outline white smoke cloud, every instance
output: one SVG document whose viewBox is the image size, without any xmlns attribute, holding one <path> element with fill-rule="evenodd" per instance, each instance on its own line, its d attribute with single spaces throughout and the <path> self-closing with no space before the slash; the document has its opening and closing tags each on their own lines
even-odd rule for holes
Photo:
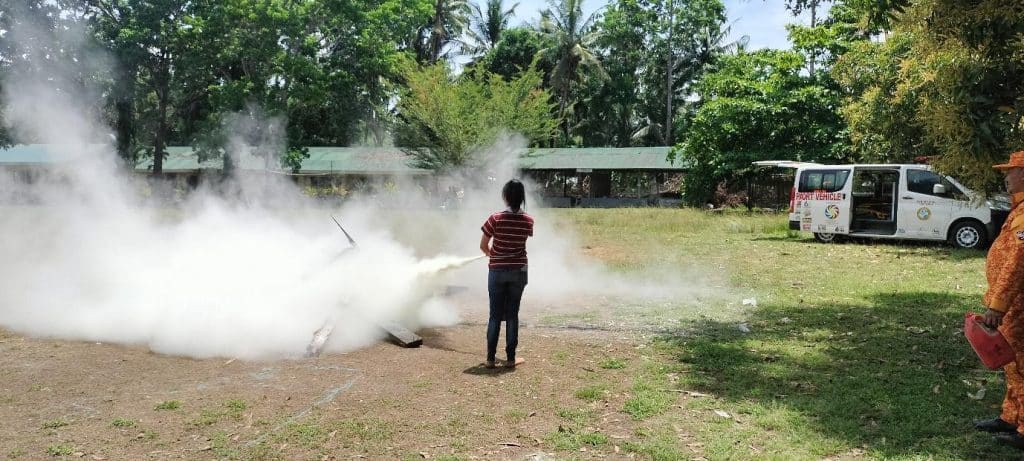
<svg viewBox="0 0 1024 461">
<path fill-rule="evenodd" d="M 396 321 L 412 327 L 452 325 L 459 320 L 459 311 L 434 293 L 447 282 L 485 290 L 486 262 L 469 260 L 479 254 L 480 226 L 490 212 L 503 208 L 499 188 L 515 174 L 512 154 L 523 142 L 510 136 L 485 151 L 488 173 L 464 172 L 439 181 L 467 187 L 460 209 L 439 211 L 437 197 L 423 197 L 409 184 L 398 185 L 406 210 L 383 210 L 377 202 L 353 199 L 336 212 L 356 239 L 359 248 L 350 251 L 324 209 L 300 199 L 297 189 L 276 175 L 258 183 L 258 190 L 243 188 L 242 196 L 295 197 L 287 201 L 240 203 L 205 190 L 176 207 L 141 202 L 137 197 L 145 182 L 118 172 L 113 146 L 95 143 L 110 138 L 108 129 L 96 121 L 97 93 L 68 91 L 59 78 L 40 78 L 40 72 L 59 76 L 67 70 L 57 67 L 10 75 L 3 83 L 4 116 L 18 139 L 47 143 L 56 157 L 73 159 L 30 186 L 0 174 L 0 190 L 32 196 L 31 205 L 11 204 L 11 196 L 0 199 L 0 326 L 34 336 L 145 345 L 160 353 L 198 357 L 276 358 L 301 356 L 315 331 L 325 324 L 335 325 L 324 351 L 347 351 L 372 343 L 384 335 L 378 324 Z M 537 218 L 535 237 L 529 241 L 530 275 L 524 306 L 536 299 L 564 299 L 601 295 L 686 297 L 706 291 L 697 284 L 639 282 L 610 272 L 580 256 L 572 235 L 529 197 L 527 210 Z M 253 143 L 238 141 L 233 150 L 245 149 Z M 466 265 L 441 275 L 441 268 Z"/>
</svg>

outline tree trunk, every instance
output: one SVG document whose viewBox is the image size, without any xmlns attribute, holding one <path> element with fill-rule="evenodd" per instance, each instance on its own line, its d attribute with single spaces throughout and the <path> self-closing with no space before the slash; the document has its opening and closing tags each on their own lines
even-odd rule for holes
<svg viewBox="0 0 1024 461">
<path fill-rule="evenodd" d="M 570 61 L 566 75 L 566 80 L 560 91 L 560 113 L 562 120 L 563 131 L 567 144 L 570 139 L 570 129 L 571 123 L 569 115 L 567 113 L 571 91 L 571 87 L 578 64 L 574 58 L 570 57 Z"/>
<path fill-rule="evenodd" d="M 444 5 L 445 0 L 435 0 L 435 9 L 434 22 L 430 38 L 429 51 L 430 49 L 430 57 L 429 64 L 434 65 L 439 58 L 441 53 L 442 43 L 445 34 L 443 21 L 444 21 Z"/>
<path fill-rule="evenodd" d="M 673 46 L 674 10 L 673 0 L 669 0 L 668 5 L 668 41 L 667 46 L 668 54 L 667 58 L 666 113 L 666 120 L 664 132 L 664 146 L 672 146 L 673 110 L 673 97 L 674 93 L 673 86 L 673 73 L 674 61 L 673 57 L 674 53 Z"/>
<path fill-rule="evenodd" d="M 156 84 L 157 82 L 158 108 L 158 123 L 154 141 L 154 145 L 153 176 L 160 178 L 163 173 L 163 160 L 165 153 L 168 134 L 167 115 L 169 99 L 169 83 L 170 77 L 166 54 L 163 54 L 158 64 Z"/>
<path fill-rule="evenodd" d="M 809 73 L 811 78 L 813 79 L 815 75 L 815 63 L 817 56 L 817 49 L 811 49 L 811 55 L 809 65 Z M 810 26 L 812 29 L 816 27 L 816 10 L 818 2 L 816 1 L 810 3 L 811 18 L 810 19 Z"/>
<path fill-rule="evenodd" d="M 122 68 L 117 77 L 116 88 L 115 116 L 116 146 L 118 155 L 126 168 L 133 168 L 135 163 L 132 147 L 134 140 L 134 104 L 135 72 L 126 68 Z"/>
</svg>

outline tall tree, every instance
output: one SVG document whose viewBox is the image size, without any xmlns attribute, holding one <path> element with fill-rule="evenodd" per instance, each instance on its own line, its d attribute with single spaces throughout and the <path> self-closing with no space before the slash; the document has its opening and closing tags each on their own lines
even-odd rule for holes
<svg viewBox="0 0 1024 461">
<path fill-rule="evenodd" d="M 894 34 L 910 34 L 913 38 L 907 58 L 901 63 L 901 81 L 897 91 L 916 91 L 921 103 L 916 119 L 924 131 L 925 140 L 937 147 L 940 158 L 933 164 L 941 171 L 955 175 L 974 190 L 992 190 L 1001 187 L 1000 179 L 990 166 L 1005 159 L 1009 153 L 1024 145 L 1024 131 L 1021 126 L 1024 112 L 1024 8 L 1007 8 L 1005 2 L 986 0 L 968 3 L 951 0 L 922 0 L 909 7 L 894 30 Z"/>
<path fill-rule="evenodd" d="M 883 1 L 861 5 L 865 0 L 849 1 L 866 13 L 865 18 L 887 18 L 874 24 L 890 24 L 892 28 L 884 44 L 860 44 L 840 59 L 835 73 L 849 95 L 843 108 L 844 115 L 851 125 L 852 137 L 861 151 L 880 152 L 892 147 L 905 156 L 925 152 L 935 155 L 933 165 L 942 172 L 954 175 L 969 188 L 990 192 L 1000 187 L 999 178 L 990 167 L 1024 144 L 1024 72 L 1024 9 L 1007 7 L 1005 2 L 988 0 L 966 3 L 953 0 Z"/>
<path fill-rule="evenodd" d="M 599 78 L 595 75 L 587 75 L 582 92 L 585 103 L 580 106 L 580 119 L 577 129 L 584 145 L 626 147 L 642 142 L 638 138 L 644 137 L 646 133 L 640 132 L 641 126 L 639 113 L 643 92 L 647 90 L 639 84 L 650 54 L 651 31 L 655 30 L 659 19 L 649 0 L 618 0 L 607 7 L 600 25 L 602 32 L 596 43 L 602 65 L 609 79 Z"/>
<path fill-rule="evenodd" d="M 716 0 L 619 0 L 609 6 L 600 25 L 602 32 L 596 48 L 603 67 L 609 77 L 606 81 L 588 76 L 581 99 L 587 102 L 578 108 L 581 115 L 577 131 L 588 145 L 664 145 L 669 142 L 675 127 L 686 123 L 686 114 L 693 111 L 692 85 L 707 70 L 713 68 L 716 57 L 732 48 L 732 44 L 727 41 L 728 29 L 724 27 L 724 6 Z"/>
<path fill-rule="evenodd" d="M 468 31 L 471 42 L 468 54 L 477 55 L 483 54 L 496 47 L 503 34 L 508 28 L 509 22 L 513 16 L 519 3 L 515 3 L 506 10 L 504 0 L 486 0 L 486 9 L 482 10 L 478 3 L 471 3 L 470 26 Z"/>
<path fill-rule="evenodd" d="M 535 63 L 545 76 L 549 76 L 554 66 L 552 62 L 540 56 L 540 51 L 550 46 L 542 35 L 530 28 L 524 27 L 516 27 L 508 30 L 502 34 L 502 38 L 497 42 L 496 46 L 472 63 L 471 67 L 481 67 L 489 72 L 497 74 L 507 79 L 511 79 L 528 69 Z"/>
<path fill-rule="evenodd" d="M 453 44 L 458 44 L 458 40 L 466 30 L 469 20 L 471 9 L 467 0 L 432 0 L 432 11 L 428 22 L 420 27 L 417 34 L 416 49 L 420 63 L 434 64 L 445 55 Z"/>
<path fill-rule="evenodd" d="M 648 143 L 664 145 L 670 145 L 674 142 L 672 132 L 677 119 L 677 109 L 685 106 L 686 99 L 692 91 L 692 85 L 721 52 L 729 48 L 726 38 L 729 31 L 723 31 L 725 16 L 724 6 L 720 0 L 659 0 L 652 2 L 651 7 L 659 19 L 655 26 L 658 33 L 652 34 L 649 47 L 651 51 L 641 76 L 641 83 L 646 90 L 644 94 L 643 115 Z"/>
<path fill-rule="evenodd" d="M 152 174 L 161 175 L 167 144 L 173 133 L 172 109 L 178 102 L 171 99 L 178 84 L 177 76 L 178 60 L 184 55 L 183 48 L 188 45 L 183 34 L 188 33 L 185 21 L 193 17 L 199 2 L 182 2 L 171 0 L 155 0 L 147 2 L 136 2 L 121 0 L 84 0 L 83 6 L 97 39 L 104 43 L 117 59 L 119 67 L 115 73 L 113 94 L 119 153 L 133 163 L 137 154 L 134 145 L 146 146 L 141 151 L 153 158 Z"/>
<path fill-rule="evenodd" d="M 805 63 L 804 56 L 792 51 L 760 50 L 754 52 L 723 56 L 718 63 L 719 69 L 706 75 L 696 86 L 702 104 L 696 113 L 685 140 L 672 150 L 670 158 L 684 162 L 690 166 L 690 171 L 684 180 L 683 191 L 685 199 L 692 204 L 702 204 L 708 201 L 717 187 L 745 177 L 751 170 L 751 162 L 756 160 L 785 159 L 832 163 L 847 160 L 849 155 L 842 122 L 835 109 L 839 103 L 838 93 L 800 74 Z"/>
<path fill-rule="evenodd" d="M 519 76 L 507 81 L 500 76 L 483 71 L 473 72 L 454 79 L 447 65 L 438 64 L 423 68 L 411 66 L 406 74 L 408 89 L 402 96 L 398 106 L 401 122 L 398 127 L 399 143 L 409 149 L 414 165 L 437 170 L 476 166 L 481 159 L 478 150 L 494 142 L 501 132 L 522 133 L 532 144 L 550 139 L 557 126 L 557 119 L 553 118 L 549 94 L 540 87 L 542 75 L 535 69 L 527 69 Z"/>
<path fill-rule="evenodd" d="M 926 140 L 922 126 L 914 121 L 921 104 L 917 91 L 900 90 L 900 65 L 907 58 L 912 41 L 910 35 L 900 34 L 881 42 L 865 40 L 852 44 L 850 49 L 840 57 L 831 70 L 831 75 L 838 83 L 844 94 L 841 112 L 849 129 L 851 145 L 861 161 L 876 163 L 907 163 L 918 157 L 934 155 L 940 149 Z"/>
<path fill-rule="evenodd" d="M 601 32 L 596 26 L 600 17 L 597 12 L 584 17 L 582 10 L 582 0 L 548 0 L 549 8 L 542 12 L 538 30 L 551 45 L 539 53 L 556 63 L 549 81 L 558 101 L 558 113 L 562 121 L 563 136 L 567 142 L 570 138 L 570 127 L 574 123 L 572 91 L 576 83 L 582 78 L 580 72 L 581 66 L 603 77 L 607 76 L 598 58 L 592 50 Z"/>
</svg>

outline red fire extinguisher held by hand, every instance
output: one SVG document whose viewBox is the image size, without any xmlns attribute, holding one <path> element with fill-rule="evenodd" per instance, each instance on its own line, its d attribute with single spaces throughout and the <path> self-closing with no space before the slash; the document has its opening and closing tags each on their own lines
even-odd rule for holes
<svg viewBox="0 0 1024 461">
<path fill-rule="evenodd" d="M 998 369 L 1015 359 L 1015 352 L 1003 336 L 998 330 L 990 328 L 982 323 L 983 316 L 971 312 L 965 314 L 964 331 L 965 336 L 972 347 L 985 366 L 990 369 Z"/>
</svg>

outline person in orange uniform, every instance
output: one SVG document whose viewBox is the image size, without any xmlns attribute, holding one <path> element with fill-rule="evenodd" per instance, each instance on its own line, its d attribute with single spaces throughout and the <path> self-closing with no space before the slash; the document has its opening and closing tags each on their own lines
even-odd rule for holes
<svg viewBox="0 0 1024 461">
<path fill-rule="evenodd" d="M 974 426 L 978 430 L 994 433 L 997 442 L 1024 450 L 1024 375 L 1024 205 L 1024 151 L 1012 153 L 1008 163 L 993 166 L 1005 173 L 1006 188 L 1012 199 L 1012 209 L 998 236 L 993 242 L 987 256 L 986 275 L 989 286 L 982 301 L 987 308 L 983 322 L 991 327 L 997 327 L 1016 352 L 1016 359 L 1004 367 L 1007 389 L 1000 416 L 994 419 L 975 421 Z"/>
</svg>

